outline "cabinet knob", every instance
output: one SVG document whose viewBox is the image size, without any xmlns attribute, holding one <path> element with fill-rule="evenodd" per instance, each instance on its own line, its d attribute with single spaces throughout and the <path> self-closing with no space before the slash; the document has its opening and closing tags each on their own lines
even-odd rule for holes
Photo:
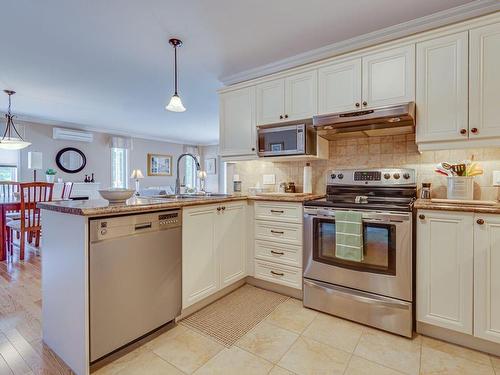
<svg viewBox="0 0 500 375">
<path fill-rule="evenodd" d="M 425 215 L 421 214 L 419 215 L 419 219 L 424 220 L 425 219 Z"/>
<path fill-rule="evenodd" d="M 367 102 L 365 101 L 364 100 L 362 104 L 364 105 L 362 106 L 367 106 Z"/>
<path fill-rule="evenodd" d="M 356 102 L 358 103 L 355 103 L 356 108 L 357 107 L 360 107 L 360 103 Z"/>
<path fill-rule="evenodd" d="M 283 115 L 279 115 L 281 116 L 278 118 L 283 119 Z"/>
<path fill-rule="evenodd" d="M 217 207 L 217 211 L 220 212 L 221 211 L 221 207 Z"/>
<path fill-rule="evenodd" d="M 482 225 L 484 224 L 484 220 L 482 219 L 477 219 L 477 224 Z"/>
<path fill-rule="evenodd" d="M 288 115 L 286 113 L 284 117 L 287 118 L 288 118 Z"/>
<path fill-rule="evenodd" d="M 460 130 L 460 134 L 462 135 L 466 135 L 467 134 L 467 130 L 463 128 Z"/>
<path fill-rule="evenodd" d="M 222 210 L 225 211 L 226 207 L 224 206 L 222 206 Z"/>
<path fill-rule="evenodd" d="M 473 128 L 472 127 L 471 132 L 474 134 L 478 133 L 478 129 L 477 128 Z"/>
<path fill-rule="evenodd" d="M 255 151 L 255 148 L 250 149 L 253 151 Z"/>
</svg>

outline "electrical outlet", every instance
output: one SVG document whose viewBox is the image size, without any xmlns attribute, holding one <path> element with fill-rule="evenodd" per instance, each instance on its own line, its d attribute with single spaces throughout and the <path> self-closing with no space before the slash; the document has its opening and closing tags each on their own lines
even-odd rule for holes
<svg viewBox="0 0 500 375">
<path fill-rule="evenodd" d="M 275 183 L 276 179 L 275 174 L 264 174 L 263 177 L 263 184 L 266 185 L 275 185 Z"/>
</svg>

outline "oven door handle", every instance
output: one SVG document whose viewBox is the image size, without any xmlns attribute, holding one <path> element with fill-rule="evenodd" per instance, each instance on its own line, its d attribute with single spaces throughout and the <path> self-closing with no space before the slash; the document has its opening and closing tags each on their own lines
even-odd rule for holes
<svg viewBox="0 0 500 375">
<path fill-rule="evenodd" d="M 383 297 L 374 297 L 373 295 L 367 296 L 364 295 L 365 293 L 354 290 L 336 286 L 334 285 L 322 286 L 323 283 L 315 281 L 316 282 L 311 282 L 305 279 L 304 278 L 304 283 L 311 287 L 319 289 L 326 293 L 330 294 L 335 293 L 345 296 L 345 298 L 353 300 L 364 303 L 392 308 L 397 308 L 401 309 L 408 310 L 408 305 L 407 303 L 391 301 L 385 301 Z"/>
</svg>

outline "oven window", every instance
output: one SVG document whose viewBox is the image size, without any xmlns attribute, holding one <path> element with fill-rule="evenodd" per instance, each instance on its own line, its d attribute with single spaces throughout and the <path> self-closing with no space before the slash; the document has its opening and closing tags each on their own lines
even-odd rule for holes
<svg viewBox="0 0 500 375">
<path fill-rule="evenodd" d="M 345 260 L 336 257 L 336 250 L 335 221 L 328 219 L 318 219 L 316 218 L 313 225 L 314 231 L 313 259 L 320 262 L 367 272 L 379 273 L 395 275 L 396 253 L 395 249 L 396 239 L 396 227 L 392 224 L 369 223 L 363 222 L 363 259 L 361 262 Z"/>
<path fill-rule="evenodd" d="M 265 132 L 259 132 L 259 152 L 272 152 L 277 153 L 289 151 L 296 151 L 298 147 L 297 142 L 297 127 L 293 127 L 288 130 L 284 130 Z"/>
</svg>

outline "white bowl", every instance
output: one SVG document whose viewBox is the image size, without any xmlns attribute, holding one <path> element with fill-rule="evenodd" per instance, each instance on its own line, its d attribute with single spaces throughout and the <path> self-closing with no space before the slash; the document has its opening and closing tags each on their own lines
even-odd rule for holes
<svg viewBox="0 0 500 375">
<path fill-rule="evenodd" d="M 111 203 L 122 203 L 124 202 L 133 196 L 135 192 L 135 190 L 119 188 L 110 188 L 112 189 L 103 190 L 99 190 L 100 195 Z"/>
</svg>

